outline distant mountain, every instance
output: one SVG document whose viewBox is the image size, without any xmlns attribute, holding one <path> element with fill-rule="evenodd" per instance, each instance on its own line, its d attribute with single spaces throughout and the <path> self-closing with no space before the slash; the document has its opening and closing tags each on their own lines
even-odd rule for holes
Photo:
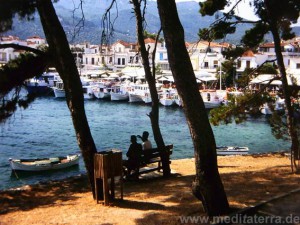
<svg viewBox="0 0 300 225">
<path fill-rule="evenodd" d="M 80 9 L 79 3 L 76 3 L 76 0 L 63 0 L 55 4 L 56 11 L 68 37 L 69 41 L 77 43 L 86 41 L 95 44 L 99 44 L 101 39 L 101 20 L 105 11 L 109 6 L 111 2 L 110 0 L 85 0 L 83 6 L 83 12 Z M 177 3 L 177 7 L 181 22 L 185 30 L 186 41 L 196 41 L 198 38 L 197 34 L 200 28 L 208 27 L 216 18 L 213 16 L 208 16 L 202 17 L 199 12 L 200 7 L 198 3 L 194 1 L 182 2 Z M 114 36 L 111 42 L 113 42 L 119 39 L 132 42 L 136 41 L 136 35 L 135 18 L 133 13 L 132 6 L 128 2 L 128 0 L 118 0 L 118 10 L 117 12 L 116 7 L 112 8 L 110 18 L 115 21 L 114 26 Z M 21 21 L 14 19 L 13 30 L 6 33 L 7 34 L 18 36 L 22 39 L 25 39 L 30 36 L 37 35 L 44 37 L 43 30 L 37 14 L 34 21 Z M 157 10 L 157 5 L 155 1 L 147 1 L 146 26 L 146 30 L 151 33 L 157 33 L 160 26 L 160 22 Z M 244 25 L 239 27 L 236 33 L 227 37 L 225 41 L 233 43 L 239 43 L 240 38 L 245 30 L 249 29 L 251 25 Z M 84 14 L 84 24 L 80 24 L 76 27 L 82 18 Z M 300 34 L 300 28 L 298 27 L 294 29 Z"/>
</svg>

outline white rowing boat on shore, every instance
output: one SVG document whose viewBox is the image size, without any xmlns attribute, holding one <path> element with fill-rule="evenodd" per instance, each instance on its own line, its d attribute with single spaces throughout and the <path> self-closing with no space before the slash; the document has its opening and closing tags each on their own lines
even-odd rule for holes
<svg viewBox="0 0 300 225">
<path fill-rule="evenodd" d="M 226 155 L 244 155 L 248 154 L 249 150 L 249 148 L 247 147 L 230 146 L 219 146 L 215 149 L 217 150 L 217 155 L 223 156 Z"/>
<path fill-rule="evenodd" d="M 55 170 L 62 169 L 76 165 L 78 165 L 80 155 L 78 154 L 74 154 L 76 155 L 68 155 L 64 157 L 43 158 L 31 159 L 11 159 L 10 157 L 9 161 L 11 168 L 14 171 L 38 171 Z"/>
</svg>

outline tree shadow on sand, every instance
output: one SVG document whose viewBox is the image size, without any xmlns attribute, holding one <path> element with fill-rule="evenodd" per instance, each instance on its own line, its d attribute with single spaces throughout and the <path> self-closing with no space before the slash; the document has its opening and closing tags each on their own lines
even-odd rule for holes
<svg viewBox="0 0 300 225">
<path fill-rule="evenodd" d="M 77 177 L 68 178 L 63 180 L 43 182 L 35 185 L 28 185 L 24 187 L 19 190 L 8 190 L 0 192 L 0 215 L 8 213 L 14 211 L 18 211 L 20 210 L 25 211 L 30 210 L 37 207 L 51 205 L 58 200 L 63 201 L 67 201 L 74 200 L 78 197 L 74 197 L 73 193 L 87 192 L 91 190 L 88 186 L 88 181 L 86 176 L 79 176 Z"/>
<path fill-rule="evenodd" d="M 135 220 L 136 224 L 180 224 L 180 216 L 205 216 L 201 203 L 191 194 L 191 183 L 194 177 L 191 175 L 183 176 L 179 174 L 172 174 L 170 178 L 156 177 L 151 177 L 143 178 L 138 181 L 124 183 L 124 201 L 117 200 L 110 204 L 117 210 L 120 208 L 125 208 L 145 211 L 145 216 Z M 280 165 L 257 171 L 249 171 L 221 173 L 222 180 L 231 206 L 237 209 L 241 209 L 251 205 L 254 205 L 274 197 L 278 195 L 283 194 L 299 187 L 299 177 L 291 172 L 289 167 Z M 81 176 L 76 178 L 52 182 L 49 184 L 34 185 L 26 190 L 14 191 L 6 191 L 0 192 L 0 214 L 4 214 L 20 210 L 24 211 L 43 206 L 51 206 L 58 200 L 67 204 L 73 204 L 72 201 L 77 199 L 76 193 L 90 192 L 89 183 L 85 176 Z M 90 205 L 90 207 L 97 207 L 96 200 L 94 205 Z"/>
</svg>

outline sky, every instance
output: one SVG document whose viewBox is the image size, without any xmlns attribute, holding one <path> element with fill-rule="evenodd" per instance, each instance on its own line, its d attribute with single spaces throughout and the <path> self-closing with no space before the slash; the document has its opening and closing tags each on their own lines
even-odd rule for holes
<svg viewBox="0 0 300 225">
<path fill-rule="evenodd" d="M 243 18 L 250 20 L 257 20 L 257 18 L 254 13 L 252 8 L 250 8 L 249 4 L 249 0 L 244 0 L 240 2 L 237 10 L 237 14 Z M 199 2 L 202 0 L 174 0 L 177 2 L 185 2 L 192 1 Z M 232 0 L 233 3 L 237 2 L 235 1 L 237 0 Z M 230 8 L 227 8 L 227 12 L 229 9 Z M 226 12 L 226 8 L 224 11 Z"/>
</svg>

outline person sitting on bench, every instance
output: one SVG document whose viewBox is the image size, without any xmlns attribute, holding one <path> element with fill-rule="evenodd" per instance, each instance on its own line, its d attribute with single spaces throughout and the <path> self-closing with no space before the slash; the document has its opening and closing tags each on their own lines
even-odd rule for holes
<svg viewBox="0 0 300 225">
<path fill-rule="evenodd" d="M 131 177 L 137 179 L 138 179 L 139 166 L 140 166 L 142 150 L 142 145 L 138 143 L 137 142 L 137 137 L 134 135 L 132 135 L 131 138 L 131 144 L 126 155 L 128 158 L 129 159 L 123 162 L 125 167 L 127 168 L 126 178 L 130 178 Z M 130 173 L 133 171 L 133 174 Z"/>
<path fill-rule="evenodd" d="M 143 150 L 147 149 L 151 149 L 152 148 L 152 144 L 151 143 L 149 139 L 148 141 L 149 133 L 150 132 L 144 131 L 142 135 L 143 136 L 137 135 L 137 137 L 138 137 L 143 141 L 142 146 L 143 146 Z"/>
</svg>

